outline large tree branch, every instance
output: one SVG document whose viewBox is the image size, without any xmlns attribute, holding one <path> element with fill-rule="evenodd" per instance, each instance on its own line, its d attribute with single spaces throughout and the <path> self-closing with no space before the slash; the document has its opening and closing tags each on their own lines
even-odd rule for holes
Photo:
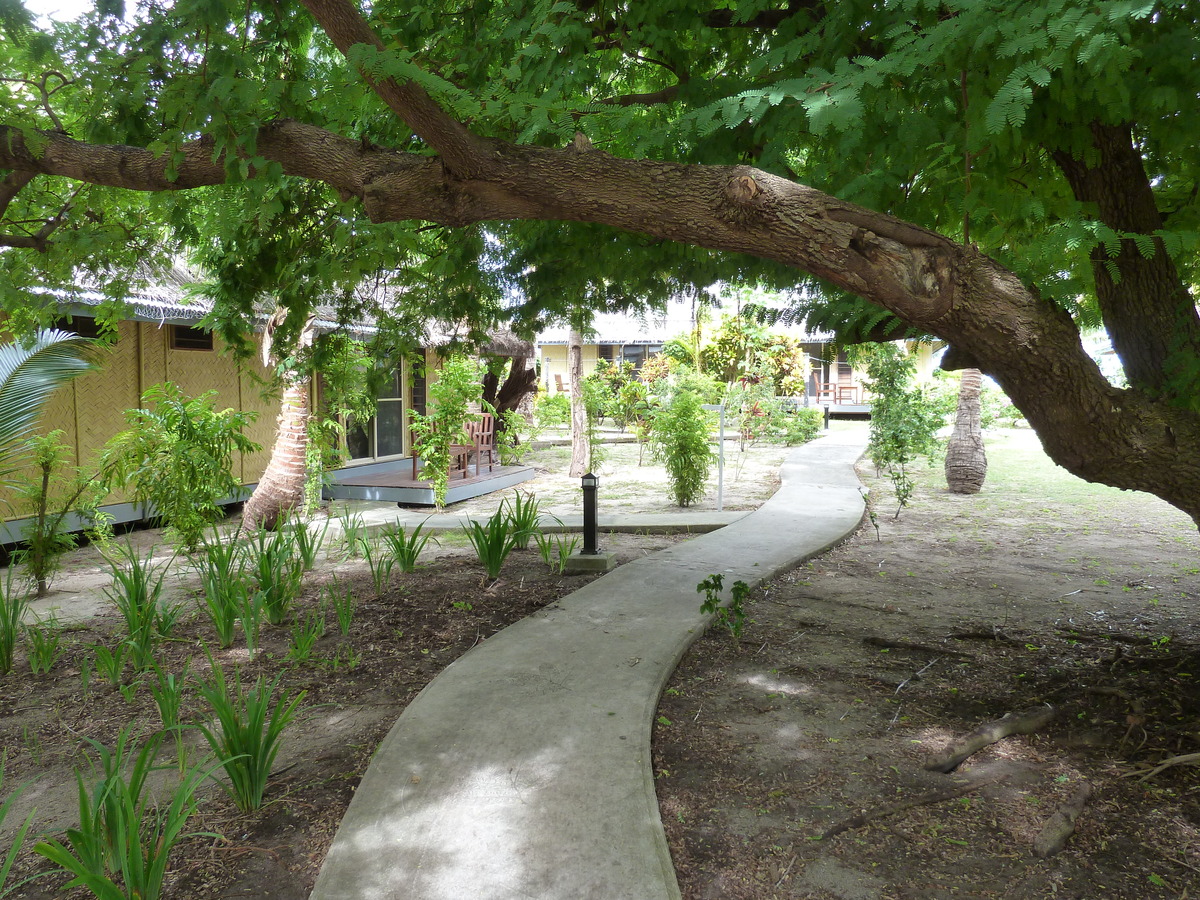
<svg viewBox="0 0 1200 900">
<path fill-rule="evenodd" d="M 1200 321 L 1194 301 L 1180 279 L 1175 265 L 1158 236 L 1150 240 L 1155 252 L 1146 257 L 1133 239 L 1121 239 L 1116 246 L 1096 246 L 1091 253 L 1098 304 L 1114 345 L 1131 383 L 1155 392 L 1171 389 L 1168 360 L 1183 351 L 1200 356 Z M 1094 122 L 1091 127 L 1095 156 L 1087 160 L 1059 149 L 1052 154 L 1077 199 L 1092 206 L 1100 221 L 1118 233 L 1151 236 L 1163 227 L 1163 218 L 1129 124 L 1110 125 Z M 1113 277 L 1112 266 L 1120 275 Z"/>
<path fill-rule="evenodd" d="M 426 220 L 455 227 L 488 220 L 531 219 L 596 222 L 661 238 L 776 260 L 816 275 L 883 306 L 902 320 L 946 340 L 996 378 L 1040 434 L 1051 457 L 1078 475 L 1121 487 L 1154 491 L 1200 519 L 1200 418 L 1135 391 L 1113 389 L 1085 353 L 1071 317 L 1024 286 L 1016 276 L 977 251 L 912 224 L 847 203 L 813 189 L 749 167 L 705 166 L 617 158 L 585 147 L 557 150 L 488 142 L 487 152 L 494 162 L 487 178 L 450 177 L 437 159 L 372 147 L 299 123 L 283 121 L 261 129 L 257 150 L 291 174 L 324 181 L 348 196 L 358 196 L 374 221 Z M 177 179 L 167 177 L 167 159 L 133 147 L 90 147 L 53 132 L 44 134 L 45 145 L 33 154 L 15 130 L 0 128 L 0 167 L 25 169 L 137 190 L 170 190 L 223 182 L 225 169 L 206 140 L 181 148 Z"/>
<path fill-rule="evenodd" d="M 360 74 L 393 112 L 438 153 L 449 170 L 459 177 L 468 178 L 483 174 L 489 167 L 482 142 L 464 126 L 445 113 L 421 86 L 410 80 L 399 82 L 392 78 L 376 78 L 361 69 Z M 382 42 L 348 0 L 301 0 L 341 53 L 348 57 L 355 46 L 364 45 L 386 53 Z"/>
</svg>

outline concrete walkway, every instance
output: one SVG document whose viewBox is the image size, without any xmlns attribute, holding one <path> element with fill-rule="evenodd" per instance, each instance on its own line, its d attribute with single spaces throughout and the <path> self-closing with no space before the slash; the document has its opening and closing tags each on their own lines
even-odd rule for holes
<svg viewBox="0 0 1200 900">
<path fill-rule="evenodd" d="M 311 896 L 315 900 L 510 900 L 666 900 L 680 896 L 658 812 L 650 755 L 651 728 L 660 692 L 684 651 L 705 628 L 695 584 L 716 571 L 724 574 L 726 587 L 739 579 L 755 584 L 838 543 L 861 522 L 863 503 L 852 466 L 862 451 L 862 434 L 834 434 L 795 449 L 783 464 L 781 489 L 760 509 L 718 530 L 623 566 L 485 641 L 445 669 L 409 706 L 379 748 L 340 827 Z"/>
</svg>

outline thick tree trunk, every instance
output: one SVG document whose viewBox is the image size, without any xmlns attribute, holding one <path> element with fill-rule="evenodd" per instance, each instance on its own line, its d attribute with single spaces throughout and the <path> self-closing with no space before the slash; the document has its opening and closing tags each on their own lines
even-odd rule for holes
<svg viewBox="0 0 1200 900">
<path fill-rule="evenodd" d="M 947 447 L 945 462 L 945 473 L 949 490 L 953 493 L 971 494 L 980 492 L 985 480 L 987 471 L 987 460 L 982 436 L 981 417 L 981 374 L 978 369 L 966 368 L 962 373 L 955 425 Z"/>
<path fill-rule="evenodd" d="M 306 452 L 308 440 L 309 394 L 310 380 L 302 377 L 284 388 L 276 438 L 268 465 L 243 511 L 243 522 L 247 528 L 275 528 L 286 513 L 303 507 L 307 477 Z"/>
<path fill-rule="evenodd" d="M 537 374 L 535 369 L 527 364 L 525 357 L 513 357 L 508 374 L 502 385 L 498 378 L 490 373 L 485 374 L 483 381 L 483 400 L 494 408 L 497 414 L 496 427 L 498 434 L 506 429 L 503 414 L 508 411 L 516 411 L 526 397 L 537 389 Z"/>
<path fill-rule="evenodd" d="M 287 513 L 303 506 L 308 473 L 307 466 L 309 399 L 311 380 L 307 372 L 294 372 L 284 385 L 275 441 L 268 464 L 252 495 L 243 508 L 243 523 L 250 528 L 275 529 Z M 263 365 L 270 365 L 274 358 L 272 336 L 275 328 L 284 321 L 288 311 L 278 307 L 264 328 L 262 349 Z M 314 321 L 311 317 L 299 335 L 298 346 L 306 347 L 312 344 Z"/>
<path fill-rule="evenodd" d="M 568 335 L 568 373 L 570 381 L 572 453 L 569 473 L 571 477 L 580 477 L 588 472 L 591 455 L 590 437 L 587 426 L 587 416 L 583 399 L 582 376 L 582 334 L 573 328 Z"/>
</svg>

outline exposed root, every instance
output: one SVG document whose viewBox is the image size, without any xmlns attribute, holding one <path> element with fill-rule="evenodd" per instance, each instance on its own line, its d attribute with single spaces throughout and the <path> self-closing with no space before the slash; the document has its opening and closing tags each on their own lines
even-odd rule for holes
<svg viewBox="0 0 1200 900">
<path fill-rule="evenodd" d="M 1038 858 L 1046 858 L 1054 855 L 1061 851 L 1075 830 L 1075 822 L 1090 796 L 1092 789 L 1090 783 L 1083 781 L 1069 800 L 1054 813 L 1034 840 L 1033 851 Z"/>
<path fill-rule="evenodd" d="M 1055 716 L 1055 708 L 1044 705 L 1005 715 L 1000 719 L 984 724 L 967 735 L 953 742 L 940 752 L 929 758 L 924 767 L 928 771 L 950 773 L 974 753 L 1013 734 L 1030 734 L 1047 725 Z"/>
<path fill-rule="evenodd" d="M 821 840 L 827 840 L 846 831 L 859 828 L 875 820 L 887 817 L 918 807 L 958 798 L 1005 779 L 1007 773 L 1000 772 L 958 783 L 947 788 L 922 794 L 907 800 L 899 801 L 863 811 L 830 827 L 821 835 Z"/>
</svg>

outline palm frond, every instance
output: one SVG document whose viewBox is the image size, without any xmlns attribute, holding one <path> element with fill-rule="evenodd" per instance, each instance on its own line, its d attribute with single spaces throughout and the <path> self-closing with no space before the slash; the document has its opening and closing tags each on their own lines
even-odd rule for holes
<svg viewBox="0 0 1200 900">
<path fill-rule="evenodd" d="M 99 363 L 98 345 L 93 341 L 61 330 L 38 330 L 30 344 L 14 343 L 0 346 L 0 476 L 14 469 L 24 448 L 23 440 L 32 430 L 44 406 L 54 391 L 73 378 L 95 369 Z"/>
</svg>

